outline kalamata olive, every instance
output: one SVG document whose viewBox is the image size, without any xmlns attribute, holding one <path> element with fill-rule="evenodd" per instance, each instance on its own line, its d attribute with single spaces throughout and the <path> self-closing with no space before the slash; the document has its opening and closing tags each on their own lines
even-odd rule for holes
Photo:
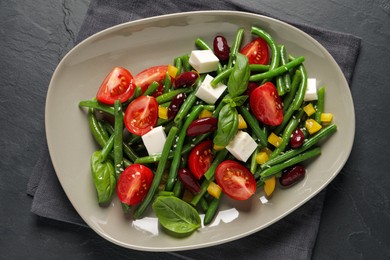
<svg viewBox="0 0 390 260">
<path fill-rule="evenodd" d="M 205 117 L 203 118 L 197 119 L 192 122 L 188 127 L 186 132 L 187 136 L 195 136 L 215 131 L 217 128 L 218 120 L 214 117 Z"/>
<path fill-rule="evenodd" d="M 195 194 L 200 192 L 202 190 L 198 181 L 190 171 L 189 169 L 185 168 L 181 168 L 180 170 L 179 168 L 178 177 L 179 179 L 187 190 Z"/>
<path fill-rule="evenodd" d="M 302 165 L 296 165 L 291 167 L 290 167 L 282 171 L 282 174 L 280 178 L 279 177 L 279 182 L 282 186 L 287 187 L 288 187 L 296 183 L 304 178 L 306 171 L 305 167 Z"/>
<path fill-rule="evenodd" d="M 179 93 L 173 98 L 168 108 L 168 115 L 167 113 L 168 119 L 171 119 L 175 117 L 179 110 L 182 104 L 185 100 L 186 98 L 186 94 L 184 93 Z"/>
<path fill-rule="evenodd" d="M 173 85 L 175 89 L 189 87 L 193 86 L 197 80 L 199 76 L 199 74 L 195 71 L 190 71 L 179 74 L 174 81 L 174 85 Z"/>
<path fill-rule="evenodd" d="M 302 130 L 301 129 L 297 129 L 295 130 L 294 130 L 291 136 L 290 142 L 290 146 L 295 149 L 301 147 L 305 139 L 305 136 Z"/>
<path fill-rule="evenodd" d="M 230 49 L 230 48 L 225 37 L 220 35 L 218 35 L 214 38 L 213 45 L 214 53 L 222 63 L 228 60 L 229 59 Z"/>
</svg>

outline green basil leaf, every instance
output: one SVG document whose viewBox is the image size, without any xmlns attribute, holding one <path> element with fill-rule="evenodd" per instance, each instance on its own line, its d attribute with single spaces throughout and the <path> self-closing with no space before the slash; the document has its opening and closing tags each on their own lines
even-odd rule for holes
<svg viewBox="0 0 390 260">
<path fill-rule="evenodd" d="M 191 234 L 201 226 L 201 220 L 199 215 L 197 211 L 190 205 L 186 202 L 174 196 L 158 196 L 152 205 L 153 210 L 156 215 L 158 219 L 160 224 L 164 227 L 166 231 L 172 235 L 179 237 L 187 236 Z"/>
<path fill-rule="evenodd" d="M 222 146 L 226 146 L 233 138 L 237 132 L 238 130 L 238 113 L 236 108 L 231 106 L 230 104 L 225 104 L 222 108 L 219 114 L 218 119 L 218 126 L 215 137 L 214 137 L 213 141 L 215 145 Z"/>
<path fill-rule="evenodd" d="M 229 77 L 227 85 L 228 86 L 228 90 L 230 94 L 233 98 L 238 96 L 244 93 L 247 89 L 250 75 L 250 71 L 248 59 L 246 56 L 240 53 L 237 53 L 237 55 L 233 69 Z"/>
<path fill-rule="evenodd" d="M 242 95 L 244 96 L 233 97 L 235 98 L 225 97 L 222 101 L 225 103 L 231 104 L 229 105 L 233 107 L 242 106 L 244 104 L 248 97 L 247 95 Z"/>
<path fill-rule="evenodd" d="M 115 191 L 116 183 L 115 172 L 113 164 L 109 160 L 101 161 L 101 151 L 97 151 L 92 154 L 91 161 L 90 159 L 93 181 L 95 186 L 96 192 L 97 190 L 98 201 L 100 204 L 104 204 L 110 201 Z"/>
</svg>

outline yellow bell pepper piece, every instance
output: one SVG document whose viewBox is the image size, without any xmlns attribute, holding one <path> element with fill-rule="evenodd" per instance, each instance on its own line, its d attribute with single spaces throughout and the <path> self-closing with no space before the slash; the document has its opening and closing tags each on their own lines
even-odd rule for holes
<svg viewBox="0 0 390 260">
<path fill-rule="evenodd" d="M 240 113 L 238 116 L 238 129 L 245 129 L 247 128 L 247 124 L 245 120 L 244 119 Z"/>
<path fill-rule="evenodd" d="M 256 156 L 256 162 L 259 164 L 264 164 L 267 160 L 268 162 L 269 156 L 272 152 L 269 148 L 265 147 L 263 148 L 262 148 Z"/>
<path fill-rule="evenodd" d="M 270 178 L 266 180 L 265 180 L 263 188 L 267 198 L 270 198 L 274 191 L 276 186 L 276 177 L 274 176 Z"/>
<path fill-rule="evenodd" d="M 268 142 L 271 144 L 276 147 L 279 147 L 282 141 L 282 138 L 277 135 L 276 134 L 272 132 L 268 137 Z"/>
<path fill-rule="evenodd" d="M 308 103 L 310 104 L 306 105 L 303 109 L 308 116 L 309 116 L 313 115 L 316 111 L 316 110 L 313 105 L 312 103 Z"/>
<path fill-rule="evenodd" d="M 164 119 L 168 119 L 168 108 L 166 107 L 159 106 L 158 109 L 158 114 L 159 118 Z"/>
<path fill-rule="evenodd" d="M 318 122 L 313 119 L 307 119 L 305 123 L 306 129 L 310 132 L 308 133 L 313 134 L 319 131 L 322 127 Z"/>
<path fill-rule="evenodd" d="M 169 75 L 173 78 L 175 78 L 178 72 L 178 68 L 170 64 L 169 63 L 167 71 Z"/>
<path fill-rule="evenodd" d="M 210 182 L 209 186 L 207 188 L 208 193 L 215 198 L 219 198 L 222 192 L 222 188 L 219 185 L 214 182 Z"/>
<path fill-rule="evenodd" d="M 198 118 L 202 118 L 211 117 L 213 115 L 211 111 L 205 109 L 203 110 L 202 110 L 198 117 Z"/>
<path fill-rule="evenodd" d="M 222 150 L 226 147 L 222 146 L 219 146 L 214 144 L 213 146 L 213 150 L 218 151 Z"/>
<path fill-rule="evenodd" d="M 333 119 L 333 114 L 331 113 L 322 113 L 321 116 L 321 122 L 325 124 L 331 123 Z"/>
</svg>

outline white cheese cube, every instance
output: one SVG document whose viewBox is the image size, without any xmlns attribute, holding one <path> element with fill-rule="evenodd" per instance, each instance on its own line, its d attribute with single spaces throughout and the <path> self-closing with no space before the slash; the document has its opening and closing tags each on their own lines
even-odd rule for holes
<svg viewBox="0 0 390 260">
<path fill-rule="evenodd" d="M 145 146 L 147 150 L 149 155 L 153 155 L 157 154 L 162 153 L 166 138 L 166 135 L 162 126 L 160 126 L 154 128 L 150 131 L 142 136 L 142 139 Z"/>
<path fill-rule="evenodd" d="M 219 60 L 211 50 L 195 50 L 191 52 L 191 54 L 189 60 L 190 65 L 199 73 L 205 73 L 213 71 L 216 71 L 218 67 Z"/>
<path fill-rule="evenodd" d="M 244 162 L 246 162 L 255 150 L 257 148 L 257 144 L 255 140 L 246 132 L 242 131 L 238 131 L 234 138 L 233 139 L 226 147 L 226 148 L 235 158 Z"/>
<path fill-rule="evenodd" d="M 304 98 L 304 101 L 311 101 L 316 100 L 318 99 L 317 94 L 317 86 L 316 79 L 314 78 L 308 78 L 307 81 L 307 87 Z"/>
<path fill-rule="evenodd" d="M 212 81 L 213 77 L 208 74 L 207 74 L 204 80 L 200 86 L 195 94 L 195 96 L 201 99 L 207 103 L 210 104 L 214 104 L 223 93 L 226 90 L 227 86 L 222 83 L 221 82 L 216 85 L 216 87 L 211 86 L 210 82 Z"/>
</svg>

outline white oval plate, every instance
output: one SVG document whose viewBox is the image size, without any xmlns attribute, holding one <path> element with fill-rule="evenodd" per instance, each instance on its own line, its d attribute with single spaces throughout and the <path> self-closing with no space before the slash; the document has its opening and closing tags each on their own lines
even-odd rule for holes
<svg viewBox="0 0 390 260">
<path fill-rule="evenodd" d="M 264 228 L 284 217 L 306 202 L 329 184 L 340 171 L 348 158 L 353 145 L 355 122 L 353 102 L 348 85 L 340 69 L 327 50 L 311 37 L 297 28 L 277 20 L 262 16 L 248 13 L 224 11 L 205 11 L 174 14 L 144 19 L 115 26 L 95 34 L 79 44 L 66 55 L 55 70 L 48 91 L 46 107 L 46 131 L 50 155 L 59 180 L 66 194 L 74 207 L 86 223 L 101 236 L 110 241 L 124 247 L 148 251 L 173 251 L 200 248 L 223 243 L 241 238 Z M 125 218 L 119 202 L 116 197 L 107 209 L 98 206 L 89 166 L 90 155 L 98 148 L 91 136 L 87 120 L 86 111 L 78 107 L 79 101 L 93 98 L 106 74 L 115 66 L 127 67 L 134 75 L 144 69 L 156 65 L 172 63 L 174 57 L 187 53 L 195 48 L 194 41 L 196 37 L 201 37 L 210 43 L 216 34 L 223 34 L 231 44 L 239 27 L 245 28 L 245 43 L 251 40 L 250 30 L 251 26 L 257 26 L 269 32 L 279 44 L 284 44 L 290 54 L 297 56 L 305 56 L 305 64 L 309 77 L 316 77 L 321 85 L 326 85 L 327 89 L 325 109 L 334 114 L 334 120 L 338 126 L 338 130 L 323 146 L 322 155 L 309 164 L 307 177 L 301 182 L 288 190 L 276 190 L 270 203 L 264 205 L 259 201 L 260 191 L 249 201 L 236 203 L 230 200 L 225 200 L 215 221 L 210 225 L 202 228 L 189 237 L 182 239 L 172 238 L 159 230 L 157 220 L 149 209 L 146 217 L 140 220 L 134 221 Z"/>
</svg>

